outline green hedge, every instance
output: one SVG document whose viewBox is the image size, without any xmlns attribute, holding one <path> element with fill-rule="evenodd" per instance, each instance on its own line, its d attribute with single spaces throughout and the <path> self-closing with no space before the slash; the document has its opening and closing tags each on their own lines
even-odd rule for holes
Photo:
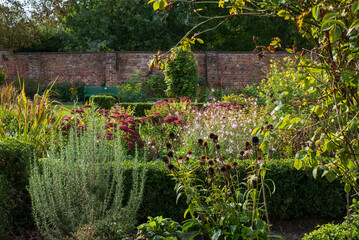
<svg viewBox="0 0 359 240">
<path fill-rule="evenodd" d="M 126 108 L 129 106 L 131 106 L 132 109 L 133 107 L 135 112 L 134 115 L 138 117 L 145 116 L 145 110 L 150 110 L 153 105 L 157 103 L 154 102 L 152 103 L 120 103 L 119 105 L 125 108 Z M 193 103 L 193 105 L 198 107 L 202 109 L 205 103 Z"/>
<path fill-rule="evenodd" d="M 336 181 L 331 183 L 325 179 L 314 179 L 311 174 L 311 170 L 305 171 L 299 171 L 294 168 L 292 160 L 277 160 L 269 162 L 268 166 L 269 170 L 265 177 L 274 181 L 276 189 L 274 194 L 267 197 L 269 214 L 273 218 L 280 219 L 302 217 L 306 216 L 310 217 L 333 218 L 343 217 L 346 212 L 346 199 L 343 185 Z M 185 199 L 182 195 L 179 205 L 176 205 L 176 195 L 174 189 L 175 182 L 167 175 L 167 171 L 163 166 L 162 162 L 157 162 L 153 163 L 143 163 L 140 165 L 148 168 L 147 180 L 142 204 L 139 213 L 140 220 L 146 221 L 146 216 L 159 216 L 170 217 L 178 221 L 182 221 L 184 211 L 186 208 Z M 244 161 L 239 163 L 241 173 L 244 179 L 247 175 L 245 170 L 249 163 Z"/>
<path fill-rule="evenodd" d="M 110 109 L 116 102 L 116 98 L 110 95 L 105 94 L 101 94 L 99 95 L 91 96 L 89 100 L 90 100 L 91 103 L 92 101 L 101 108 L 104 109 Z"/>
<path fill-rule="evenodd" d="M 23 226 L 28 226 L 33 224 L 31 213 L 31 202 L 29 194 L 27 190 L 29 175 L 29 164 L 31 159 L 34 155 L 34 149 L 30 144 L 21 142 L 12 138 L 8 138 L 0 140 L 0 217 L 0 238 L 6 238 L 6 234 Z"/>
<path fill-rule="evenodd" d="M 180 199 L 176 205 L 176 196 L 174 188 L 175 186 L 175 181 L 171 179 L 166 170 L 163 166 L 162 162 L 149 162 L 147 163 L 140 163 L 139 168 L 147 167 L 146 179 L 142 202 L 139 210 L 137 219 L 141 223 L 146 222 L 148 216 L 162 216 L 171 218 L 177 221 L 182 221 L 184 212 L 186 210 L 187 206 L 184 198 Z M 133 167 L 133 162 L 127 162 L 126 177 L 126 184 L 132 184 L 131 171 Z"/>
<path fill-rule="evenodd" d="M 359 210 L 358 212 L 359 203 L 354 198 L 351 208 L 351 213 L 350 218 L 346 217 L 345 221 L 340 224 L 335 224 L 331 223 L 323 225 L 318 229 L 308 234 L 305 234 L 304 240 L 328 240 L 326 239 L 335 240 L 342 240 L 351 239 L 349 240 L 359 239 Z"/>
<path fill-rule="evenodd" d="M 275 193 L 270 197 L 268 197 L 268 208 L 270 216 L 277 218 L 293 218 L 307 216 L 313 216 L 325 218 L 332 218 L 343 217 L 346 212 L 346 195 L 344 191 L 344 186 L 337 181 L 331 183 L 325 178 L 320 178 L 314 179 L 312 175 L 312 170 L 308 169 L 307 171 L 299 171 L 294 168 L 294 160 L 274 160 L 269 162 L 268 167 L 270 170 L 266 173 L 266 178 L 274 181 L 275 185 Z M 318 176 L 321 176 L 322 172 L 318 170 Z"/>
</svg>

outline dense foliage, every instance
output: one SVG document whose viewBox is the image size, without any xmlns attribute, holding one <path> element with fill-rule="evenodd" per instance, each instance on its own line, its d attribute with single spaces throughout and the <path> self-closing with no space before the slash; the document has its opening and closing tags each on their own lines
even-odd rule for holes
<svg viewBox="0 0 359 240">
<path fill-rule="evenodd" d="M 197 61 L 194 55 L 189 49 L 175 48 L 171 49 L 171 57 L 166 63 L 164 74 L 165 74 L 165 81 L 167 85 L 167 89 L 166 92 L 169 97 L 184 97 L 195 98 L 197 91 L 197 85 L 199 78 L 198 76 Z"/>
<path fill-rule="evenodd" d="M 0 138 L 0 214 L 0 237 L 3 239 L 8 239 L 8 234 L 22 227 L 27 227 L 32 226 L 33 223 L 31 213 L 31 203 L 30 196 L 27 191 L 30 168 L 30 162 L 36 153 L 32 145 L 18 140 L 15 138 Z"/>
</svg>

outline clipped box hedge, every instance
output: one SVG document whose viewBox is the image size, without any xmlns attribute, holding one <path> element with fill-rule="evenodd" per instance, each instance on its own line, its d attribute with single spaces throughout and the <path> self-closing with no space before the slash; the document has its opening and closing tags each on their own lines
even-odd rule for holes
<svg viewBox="0 0 359 240">
<path fill-rule="evenodd" d="M 132 109 L 133 107 L 135 112 L 134 114 L 135 116 L 140 117 L 145 116 L 145 110 L 150 110 L 153 105 L 157 103 L 154 102 L 152 103 L 119 103 L 119 105 L 127 109 L 128 106 L 131 106 Z M 205 103 L 193 103 L 193 105 L 198 107 L 202 109 Z"/>
<path fill-rule="evenodd" d="M 343 185 L 337 181 L 330 183 L 325 178 L 321 179 L 315 179 L 312 177 L 311 170 L 305 171 L 299 171 L 294 168 L 293 164 L 293 160 L 273 160 L 268 163 L 269 172 L 267 171 L 266 178 L 274 181 L 276 189 L 273 195 L 267 197 L 269 214 L 272 218 L 283 219 L 297 218 L 306 216 L 310 217 L 329 218 L 337 218 L 345 216 L 346 210 L 346 197 Z M 140 208 L 138 217 L 140 221 L 145 221 L 147 216 L 159 216 L 170 217 L 178 221 L 182 221 L 184 211 L 186 207 L 184 195 L 181 197 L 178 205 L 176 205 L 176 195 L 174 190 L 175 182 L 171 178 L 161 162 L 155 162 L 151 163 L 141 163 L 141 167 L 148 167 L 147 179 L 142 204 Z M 251 163 L 246 161 L 241 161 L 239 167 L 244 179 L 247 175 L 245 168 Z M 131 163 L 129 163 L 129 169 L 131 169 Z"/>
<path fill-rule="evenodd" d="M 29 179 L 29 165 L 31 160 L 34 156 L 34 149 L 31 144 L 22 142 L 12 138 L 0 139 L 0 239 L 7 239 L 8 235 L 11 232 L 24 226 L 30 226 L 34 223 L 31 214 L 31 203 L 30 196 L 27 190 Z"/>
<path fill-rule="evenodd" d="M 92 102 L 92 101 L 101 108 L 104 109 L 110 109 L 116 102 L 116 98 L 111 95 L 107 94 L 101 94 L 99 95 L 95 95 L 90 97 L 90 102 Z"/>
</svg>

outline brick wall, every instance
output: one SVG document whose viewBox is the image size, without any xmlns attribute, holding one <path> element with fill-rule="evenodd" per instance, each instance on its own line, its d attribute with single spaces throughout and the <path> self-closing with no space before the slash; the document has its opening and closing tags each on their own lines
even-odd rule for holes
<svg viewBox="0 0 359 240">
<path fill-rule="evenodd" d="M 67 53 L 14 53 L 5 50 L 0 52 L 0 66 L 6 69 L 10 78 L 16 78 L 18 73 L 22 77 L 34 77 L 45 80 L 49 82 L 57 78 L 57 83 L 64 82 L 73 83 L 77 81 L 81 81 L 90 86 L 100 86 L 104 84 L 108 86 L 114 86 L 118 85 L 133 74 L 135 70 L 141 71 L 143 76 L 158 73 L 160 70 L 149 70 L 147 63 L 156 52 L 89 52 Z M 199 77 L 207 79 L 208 83 L 213 86 L 221 86 L 228 88 L 235 86 L 244 86 L 251 83 L 258 82 L 266 76 L 262 70 L 269 66 L 269 59 L 258 60 L 256 53 L 246 52 L 195 52 L 198 61 Z M 284 53 L 276 53 L 270 55 L 270 57 L 280 59 L 288 55 Z"/>
</svg>

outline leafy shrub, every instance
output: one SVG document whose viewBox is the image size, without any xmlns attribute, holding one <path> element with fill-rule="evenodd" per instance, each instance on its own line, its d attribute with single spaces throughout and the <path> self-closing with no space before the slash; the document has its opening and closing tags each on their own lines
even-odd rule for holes
<svg viewBox="0 0 359 240">
<path fill-rule="evenodd" d="M 161 216 L 153 218 L 154 217 L 148 217 L 149 220 L 145 223 L 137 227 L 138 230 L 137 235 L 137 239 L 162 240 L 177 240 L 182 238 L 183 234 L 181 230 L 181 225 L 178 223 L 169 218 L 164 218 Z"/>
<path fill-rule="evenodd" d="M 84 91 L 85 83 L 81 82 L 76 82 L 72 85 L 66 82 L 62 83 L 55 83 L 52 88 L 51 95 L 51 99 L 61 102 L 82 101 L 84 101 Z"/>
<path fill-rule="evenodd" d="M 165 117 L 169 115 L 176 115 L 179 113 L 189 113 L 195 108 L 193 104 L 191 99 L 187 97 L 180 97 L 179 99 L 173 98 L 168 99 L 157 102 L 152 106 L 150 110 L 145 111 L 146 115 L 147 116 L 157 114 L 155 113 L 160 114 Z"/>
<path fill-rule="evenodd" d="M 61 140 L 61 134 L 55 139 L 51 139 L 51 146 L 47 157 L 35 162 L 31 166 L 30 184 L 29 189 L 31 195 L 34 217 L 37 225 L 51 239 L 64 237 L 77 230 L 79 225 L 85 226 L 92 223 L 99 227 L 112 223 L 128 221 L 135 227 L 136 214 L 141 202 L 144 186 L 146 167 L 139 170 L 136 157 L 134 161 L 134 166 L 130 177 L 132 184 L 125 183 L 129 180 L 124 174 L 125 169 L 124 160 L 128 159 L 121 143 L 122 139 L 118 133 L 114 133 L 112 138 L 108 139 L 103 133 L 103 127 L 107 123 L 100 119 L 96 121 L 89 119 L 93 124 L 87 126 L 87 130 L 70 131 L 70 137 Z"/>
<path fill-rule="evenodd" d="M 296 113 L 300 111 L 309 109 L 307 105 L 305 106 L 301 105 L 301 100 L 305 99 L 310 100 L 317 99 L 319 91 L 315 91 L 317 87 L 320 87 L 320 83 L 316 81 L 313 76 L 306 76 L 300 73 L 298 69 L 291 67 L 296 65 L 294 61 L 291 58 L 287 57 L 281 65 L 273 61 L 267 71 L 267 79 L 263 79 L 258 88 L 261 97 L 265 100 L 266 104 L 276 108 L 277 114 L 283 114 Z M 314 82 L 317 84 L 311 89 L 305 89 L 300 87 L 304 82 Z"/>
<path fill-rule="evenodd" d="M 211 157 L 207 155 L 209 146 L 208 142 L 212 141 L 214 146 L 218 146 L 218 136 L 212 133 L 207 141 L 198 138 L 198 142 L 202 147 L 204 154 L 200 156 L 199 162 L 190 150 L 186 155 L 177 156 L 177 150 L 172 146 L 169 147 L 167 157 L 162 159 L 166 163 L 171 174 L 176 181 L 176 192 L 179 198 L 183 193 L 187 198 L 188 208 L 185 212 L 185 218 L 188 213 L 191 217 L 183 223 L 183 229 L 186 233 L 189 230 L 194 231 L 192 236 L 203 235 L 212 239 L 270 239 L 270 235 L 269 228 L 266 222 L 261 219 L 262 213 L 266 207 L 265 202 L 260 201 L 260 195 L 264 196 L 264 177 L 266 169 L 264 165 L 254 160 L 250 166 L 246 168 L 248 177 L 244 178 L 238 168 L 238 162 L 231 162 L 220 155 L 218 151 Z"/>
<path fill-rule="evenodd" d="M 33 77 L 27 77 L 16 80 L 13 83 L 16 88 L 21 90 L 23 86 L 27 97 L 32 98 L 33 98 L 35 94 L 37 94 L 42 95 L 46 89 L 48 84 L 48 82 L 42 79 L 37 78 Z"/>
<path fill-rule="evenodd" d="M 160 98 L 164 98 L 166 97 L 166 93 L 165 92 L 167 87 L 164 76 L 162 74 L 158 74 L 156 75 L 152 75 L 144 79 L 142 87 L 143 87 L 145 92 L 148 99 L 152 98 L 156 99 Z"/>
<path fill-rule="evenodd" d="M 141 102 L 146 100 L 146 94 L 143 87 L 143 79 L 141 71 L 135 71 L 134 75 L 128 79 L 117 88 L 119 88 L 118 97 L 120 102 Z"/>
<path fill-rule="evenodd" d="M 322 226 L 318 229 L 308 234 L 305 234 L 304 240 L 328 240 L 326 239 L 335 240 L 358 239 L 359 239 L 359 203 L 353 198 L 353 204 L 350 209 L 355 212 L 348 218 L 347 216 L 345 221 L 341 224 L 326 224 Z"/>
<path fill-rule="evenodd" d="M 138 117 L 145 116 L 145 111 L 151 109 L 151 107 L 156 103 L 120 103 L 120 106 L 125 107 L 123 108 L 132 107 L 134 110 L 134 115 Z"/>
<path fill-rule="evenodd" d="M 7 74 L 5 69 L 2 68 L 2 66 L 0 66 L 0 85 L 4 84 L 7 78 Z"/>
<path fill-rule="evenodd" d="M 99 106 L 100 108 L 105 109 L 109 109 L 114 106 L 114 105 L 116 102 L 116 98 L 113 97 L 113 96 L 102 94 L 99 95 L 91 96 L 89 100 Z"/>
<path fill-rule="evenodd" d="M 29 194 L 27 190 L 29 175 L 29 168 L 30 162 L 34 155 L 34 148 L 30 144 L 22 142 L 13 138 L 4 138 L 0 140 L 0 214 L 0 235 L 2 238 L 11 231 L 24 226 L 31 226 L 33 222 L 31 215 L 31 203 Z"/>
<path fill-rule="evenodd" d="M 170 58 L 166 64 L 165 71 L 164 70 L 166 85 L 167 83 L 167 95 L 170 97 L 188 97 L 194 99 L 196 96 L 196 91 L 197 85 L 199 78 L 198 76 L 197 61 L 193 53 L 189 50 L 184 50 L 180 47 L 178 48 L 172 48 L 171 53 L 172 53 Z"/>
</svg>

